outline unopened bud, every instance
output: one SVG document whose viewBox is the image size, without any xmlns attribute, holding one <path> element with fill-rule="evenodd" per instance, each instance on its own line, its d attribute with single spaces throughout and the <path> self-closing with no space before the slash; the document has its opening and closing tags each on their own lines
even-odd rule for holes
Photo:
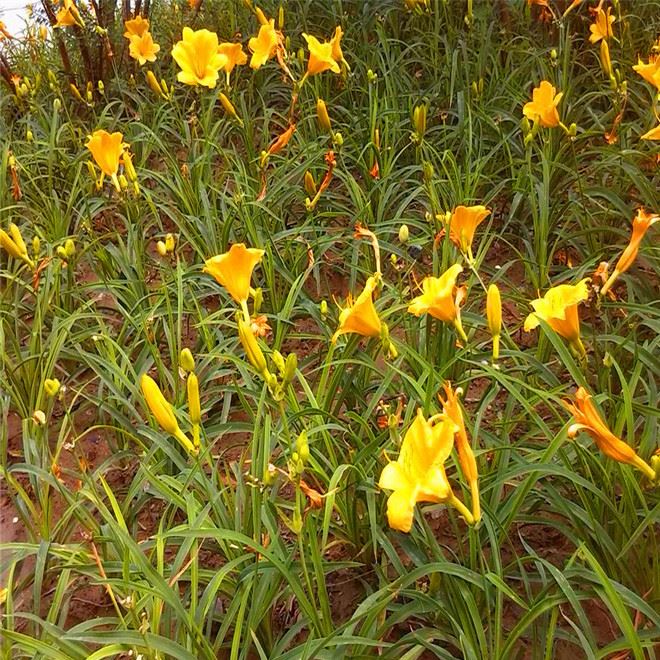
<svg viewBox="0 0 660 660">
<path fill-rule="evenodd" d="M 271 354 L 271 358 L 273 363 L 281 375 L 284 373 L 285 367 L 286 362 L 284 357 L 279 350 L 273 350 Z"/>
<path fill-rule="evenodd" d="M 175 245 L 175 238 L 173 234 L 169 232 L 166 236 L 165 241 L 165 247 L 167 252 L 170 253 L 174 251 Z"/>
<path fill-rule="evenodd" d="M 181 350 L 179 357 L 179 362 L 182 369 L 186 372 L 193 372 L 195 368 L 195 364 L 194 359 L 192 353 L 189 348 L 186 347 Z"/>
<path fill-rule="evenodd" d="M 156 248 L 160 256 L 164 257 L 167 256 L 167 249 L 165 244 L 163 241 L 159 240 L 156 244 Z"/>
<path fill-rule="evenodd" d="M 402 224 L 399 229 L 398 236 L 398 241 L 404 244 L 409 240 L 409 229 L 407 225 L 406 224 Z"/>
<path fill-rule="evenodd" d="M 76 248 L 75 243 L 73 239 L 67 239 L 64 245 L 64 249 L 65 253 L 68 258 L 72 257 L 76 252 Z"/>
<path fill-rule="evenodd" d="M 61 387 L 60 381 L 57 379 L 45 379 L 44 384 L 44 390 L 47 395 L 52 398 L 57 395 Z"/>
<path fill-rule="evenodd" d="M 312 199 L 316 194 L 317 189 L 315 181 L 313 176 L 311 172 L 307 170 L 304 176 L 304 187 L 307 194 Z"/>
<path fill-rule="evenodd" d="M 321 129 L 329 133 L 333 132 L 332 131 L 331 122 L 328 114 L 327 107 L 322 98 L 318 98 L 316 108 L 318 121 Z"/>
<path fill-rule="evenodd" d="M 261 287 L 257 287 L 254 291 L 253 296 L 253 301 L 254 313 L 257 314 L 260 310 L 262 306 L 263 302 L 263 290 Z"/>
<path fill-rule="evenodd" d="M 323 320 L 327 316 L 328 310 L 328 305 L 326 300 L 322 300 L 320 303 L 319 309 L 320 311 L 321 317 Z"/>
<path fill-rule="evenodd" d="M 287 384 L 293 381 L 297 370 L 298 361 L 296 353 L 289 353 L 287 356 L 282 376 L 284 383 Z"/>
</svg>

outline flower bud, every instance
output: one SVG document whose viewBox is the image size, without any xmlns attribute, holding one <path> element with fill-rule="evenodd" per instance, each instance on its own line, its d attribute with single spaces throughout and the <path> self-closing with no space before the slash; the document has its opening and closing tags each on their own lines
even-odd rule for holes
<svg viewBox="0 0 660 660">
<path fill-rule="evenodd" d="M 501 331 L 502 319 L 502 310 L 500 293 L 498 288 L 495 284 L 491 284 L 487 291 L 487 322 L 493 341 L 493 360 L 497 360 L 499 356 L 499 340 Z"/>
<path fill-rule="evenodd" d="M 295 376 L 297 369 L 298 364 L 297 355 L 294 353 L 288 353 L 282 375 L 282 378 L 285 384 L 292 382 Z"/>
<path fill-rule="evenodd" d="M 323 318 L 324 320 L 327 315 L 328 311 L 328 305 L 326 300 L 322 300 L 320 303 L 319 309 L 322 320 Z"/>
<path fill-rule="evenodd" d="M 254 291 L 253 296 L 253 302 L 254 314 L 258 314 L 262 306 L 263 302 L 263 290 L 261 287 L 257 287 Z"/>
<path fill-rule="evenodd" d="M 316 194 L 317 189 L 315 181 L 313 176 L 311 172 L 307 170 L 304 176 L 304 187 L 307 194 L 312 199 Z"/>
<path fill-rule="evenodd" d="M 40 246 L 41 242 L 39 237 L 38 236 L 34 236 L 32 242 L 32 247 L 33 255 L 35 258 L 39 256 L 40 250 Z"/>
<path fill-rule="evenodd" d="M 55 112 L 59 112 L 61 108 L 61 102 L 59 98 L 55 98 L 53 102 L 53 108 Z"/>
<path fill-rule="evenodd" d="M 32 418 L 35 423 L 40 426 L 44 426 L 46 423 L 46 418 L 45 413 L 41 410 L 35 410 L 33 414 Z"/>
<path fill-rule="evenodd" d="M 257 340 L 251 330 L 250 324 L 243 319 L 238 319 L 238 328 L 239 338 L 248 358 L 250 362 L 260 374 L 264 375 L 268 373 L 266 360 Z"/>
<path fill-rule="evenodd" d="M 285 363 L 286 365 L 285 359 L 279 350 L 274 350 L 271 354 L 271 358 L 273 363 L 281 375 L 284 373 L 285 367 Z"/>
<path fill-rule="evenodd" d="M 426 131 L 427 113 L 427 104 L 420 104 L 414 108 L 413 115 L 413 124 L 418 137 L 421 139 L 424 135 Z"/>
<path fill-rule="evenodd" d="M 261 25 L 268 25 L 269 22 L 263 11 L 258 7 L 255 7 L 255 14 L 257 19 Z"/>
<path fill-rule="evenodd" d="M 60 390 L 61 386 L 59 379 L 45 379 L 44 384 L 44 390 L 47 396 L 52 398 L 56 396 Z"/>
<path fill-rule="evenodd" d="M 34 139 L 33 133 L 32 131 L 28 129 L 26 132 L 26 139 L 28 142 L 32 142 Z"/>
<path fill-rule="evenodd" d="M 167 252 L 170 253 L 174 251 L 175 245 L 175 239 L 173 234 L 169 232 L 166 236 L 165 243 L 165 247 Z"/>
<path fill-rule="evenodd" d="M 189 348 L 186 347 L 181 350 L 179 357 L 179 362 L 182 369 L 186 372 L 193 372 L 195 368 L 195 362 L 192 353 Z"/>
<path fill-rule="evenodd" d="M 224 93 L 219 93 L 219 99 L 225 111 L 232 117 L 238 119 L 238 115 L 234 106 L 230 100 Z"/>
<path fill-rule="evenodd" d="M 158 250 L 159 255 L 163 257 L 167 256 L 167 250 L 166 246 L 164 242 L 159 240 L 156 244 L 157 252 Z"/>
<path fill-rule="evenodd" d="M 431 182 L 433 178 L 434 174 L 434 168 L 431 162 L 427 161 L 424 161 L 423 166 L 423 174 L 424 180 L 427 184 Z"/>
<path fill-rule="evenodd" d="M 284 23 L 284 8 L 282 4 L 280 4 L 278 11 L 277 29 L 281 31 L 282 29 L 283 31 Z"/>
<path fill-rule="evenodd" d="M 191 372 L 188 376 L 187 381 L 187 392 L 189 412 L 191 423 L 195 425 L 199 425 L 201 418 L 201 408 L 199 392 L 199 384 L 198 379 L 195 373 Z"/>
<path fill-rule="evenodd" d="M 329 133 L 333 132 L 332 131 L 331 122 L 328 114 L 327 107 L 322 98 L 318 98 L 316 108 L 318 121 L 321 129 Z"/>
<path fill-rule="evenodd" d="M 344 141 L 342 134 L 339 132 L 335 132 L 333 138 L 333 142 L 337 147 L 341 147 L 343 145 Z"/>
<path fill-rule="evenodd" d="M 105 94 L 105 88 L 104 83 L 102 80 L 98 80 L 97 84 L 97 88 L 100 94 L 103 95 Z"/>
<path fill-rule="evenodd" d="M 402 224 L 399 229 L 398 236 L 398 241 L 404 244 L 409 240 L 409 229 L 407 225 L 406 224 Z"/>
<path fill-rule="evenodd" d="M 64 249 L 65 253 L 68 258 L 72 257 L 76 252 L 76 248 L 75 243 L 72 239 L 67 239 L 64 245 Z"/>
</svg>

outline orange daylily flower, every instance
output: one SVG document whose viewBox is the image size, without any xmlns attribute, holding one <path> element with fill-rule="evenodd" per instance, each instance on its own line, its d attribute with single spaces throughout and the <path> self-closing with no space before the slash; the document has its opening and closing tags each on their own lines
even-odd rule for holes
<svg viewBox="0 0 660 660">
<path fill-rule="evenodd" d="M 330 42 L 332 46 L 332 56 L 337 63 L 343 64 L 346 68 L 350 70 L 350 68 L 343 55 L 343 52 L 341 46 L 341 39 L 343 35 L 343 31 L 340 26 L 336 26 L 334 34 Z"/>
<path fill-rule="evenodd" d="M 130 38 L 129 49 L 129 54 L 133 59 L 137 60 L 141 67 L 147 62 L 155 62 L 157 58 L 156 55 L 160 50 L 160 46 L 154 42 L 151 33 L 147 31 L 141 36 L 135 35 Z"/>
<path fill-rule="evenodd" d="M 464 268 L 459 264 L 454 264 L 440 278 L 432 277 L 426 277 L 422 282 L 422 288 L 423 294 L 413 299 L 409 306 L 407 311 L 417 316 L 427 313 L 445 323 L 453 323 L 462 340 L 467 342 L 467 337 L 463 329 L 460 316 L 460 303 L 465 297 L 465 288 L 456 286 L 456 279 Z"/>
<path fill-rule="evenodd" d="M 647 213 L 644 209 L 639 209 L 633 221 L 631 239 L 618 261 L 612 273 L 605 284 L 600 291 L 601 295 L 605 295 L 619 275 L 627 271 L 636 259 L 641 241 L 648 230 L 652 225 L 660 219 L 660 215 L 655 215 Z"/>
<path fill-rule="evenodd" d="M 256 37 L 249 38 L 248 47 L 252 54 L 250 63 L 250 67 L 257 70 L 271 58 L 275 56 L 279 42 L 279 38 L 274 26 L 274 19 L 272 19 L 265 24 L 262 24 Z"/>
<path fill-rule="evenodd" d="M 459 461 L 463 475 L 470 486 L 472 499 L 472 512 L 475 523 L 481 519 L 480 500 L 478 485 L 478 470 L 475 456 L 466 431 L 463 414 L 457 397 L 461 392 L 460 388 L 453 390 L 450 382 L 445 382 L 444 387 L 446 399 L 444 400 L 438 395 L 444 413 L 454 424 L 457 428 L 455 438 Z"/>
<path fill-rule="evenodd" d="M 590 25 L 590 30 L 591 34 L 589 38 L 590 41 L 593 45 L 602 39 L 606 40 L 613 36 L 613 32 L 612 25 L 616 20 L 615 16 L 611 16 L 611 7 L 607 7 L 607 12 L 604 11 L 602 7 L 599 7 L 596 13 L 596 17 L 594 23 Z"/>
<path fill-rule="evenodd" d="M 307 43 L 309 51 L 309 57 L 306 75 L 314 75 L 319 74 L 327 70 L 330 70 L 335 73 L 340 73 L 339 65 L 333 56 L 333 46 L 331 42 L 320 43 L 316 37 L 303 33 L 303 36 Z"/>
<path fill-rule="evenodd" d="M 660 140 L 660 124 L 656 128 L 652 129 L 643 135 L 642 134 L 641 139 L 648 140 Z"/>
<path fill-rule="evenodd" d="M 245 305 L 249 297 L 251 276 L 254 268 L 261 260 L 265 253 L 263 249 L 247 248 L 242 242 L 231 246 L 229 251 L 206 260 L 203 272 L 210 274 L 225 288 L 236 302 Z"/>
<path fill-rule="evenodd" d="M 119 132 L 115 132 L 111 134 L 104 130 L 100 129 L 95 131 L 89 138 L 86 144 L 95 161 L 101 170 L 101 176 L 98 186 L 102 185 L 104 177 L 109 176 L 118 192 L 121 190 L 117 176 L 120 160 L 124 152 L 125 145 L 123 142 L 123 135 Z"/>
<path fill-rule="evenodd" d="M 124 24 L 125 31 L 123 35 L 126 38 L 130 40 L 133 36 L 143 36 L 149 29 L 150 21 L 139 15 L 134 18 L 126 21 Z"/>
<path fill-rule="evenodd" d="M 461 205 L 455 208 L 452 213 L 449 221 L 450 239 L 463 253 L 467 254 L 470 260 L 473 259 L 471 247 L 476 229 L 480 223 L 484 221 L 490 214 L 491 210 L 482 205 L 472 206 L 468 207 Z"/>
<path fill-rule="evenodd" d="M 530 302 L 535 311 L 527 316 L 523 328 L 527 332 L 538 327 L 542 318 L 556 333 L 567 339 L 569 343 L 579 354 L 583 355 L 585 351 L 580 338 L 580 331 L 578 311 L 579 304 L 588 299 L 589 293 L 587 285 L 589 279 L 585 278 L 576 285 L 561 285 L 550 288 L 543 297 Z"/>
<path fill-rule="evenodd" d="M 227 60 L 223 67 L 227 77 L 227 83 L 229 83 L 229 78 L 231 73 L 236 66 L 240 66 L 247 63 L 247 54 L 244 52 L 241 43 L 235 43 L 225 42 L 218 45 L 218 52 L 226 57 Z"/>
<path fill-rule="evenodd" d="M 638 58 L 638 64 L 633 66 L 633 69 L 648 82 L 656 87 L 656 88 L 660 93 L 660 56 L 651 55 L 649 58 L 648 63 L 644 63 Z"/>
<path fill-rule="evenodd" d="M 194 31 L 188 27 L 184 27 L 181 40 L 171 49 L 172 56 L 182 70 L 176 75 L 179 81 L 189 85 L 198 85 L 215 88 L 219 76 L 218 71 L 225 66 L 228 60 L 227 56 L 218 52 L 218 37 L 216 33 L 203 29 Z"/>
<path fill-rule="evenodd" d="M 560 120 L 557 107 L 564 93 L 556 94 L 556 89 L 550 82 L 543 80 L 538 87 L 534 88 L 531 102 L 526 103 L 523 109 L 523 113 L 530 121 L 537 122 L 543 127 L 555 127 L 560 125 Z"/>
<path fill-rule="evenodd" d="M 582 430 L 586 431 L 596 443 L 599 449 L 608 457 L 619 462 L 633 465 L 640 470 L 652 481 L 656 479 L 656 472 L 627 444 L 614 435 L 603 420 L 592 402 L 592 397 L 583 387 L 579 387 L 574 397 L 574 404 L 565 400 L 564 405 L 573 416 L 576 422 L 568 428 L 568 437 L 573 438 Z"/>
<path fill-rule="evenodd" d="M 296 124 L 291 124 L 288 128 L 277 137 L 269 147 L 267 153 L 269 156 L 278 153 L 287 145 L 291 138 L 296 128 Z"/>
<path fill-rule="evenodd" d="M 456 426 L 452 420 L 442 416 L 435 425 L 425 419 L 420 408 L 416 417 L 404 437 L 398 459 L 390 462 L 384 467 L 378 483 L 379 487 L 393 491 L 387 502 L 387 514 L 389 527 L 402 532 L 409 532 L 412 527 L 415 503 L 420 502 L 446 502 L 454 497 L 444 469 L 444 463 L 451 452 L 454 441 Z"/>
<path fill-rule="evenodd" d="M 382 324 L 374 305 L 373 295 L 378 283 L 377 277 L 373 276 L 368 278 L 364 288 L 354 302 L 349 294 L 346 307 L 341 310 L 339 318 L 339 326 L 330 341 L 334 343 L 341 334 L 353 333 L 368 337 L 376 337 L 381 335 Z"/>
</svg>

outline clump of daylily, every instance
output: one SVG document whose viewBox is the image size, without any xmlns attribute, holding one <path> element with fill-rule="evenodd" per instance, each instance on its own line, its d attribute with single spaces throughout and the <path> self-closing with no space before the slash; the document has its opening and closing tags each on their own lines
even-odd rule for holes
<svg viewBox="0 0 660 660">
<path fill-rule="evenodd" d="M 460 307 L 467 295 L 467 290 L 465 286 L 457 286 L 456 281 L 463 268 L 460 264 L 455 264 L 439 277 L 427 276 L 422 282 L 421 286 L 423 294 L 413 299 L 408 307 L 408 312 L 416 316 L 428 313 L 435 318 L 445 323 L 452 324 L 463 342 L 467 342 L 467 336 L 461 323 Z"/>
<path fill-rule="evenodd" d="M 253 269 L 260 263 L 265 251 L 260 249 L 248 248 L 243 244 L 233 244 L 228 252 L 212 257 L 206 261 L 203 271 L 213 276 L 218 283 L 222 285 L 240 306 L 241 310 L 236 317 L 238 335 L 249 362 L 262 377 L 267 384 L 271 393 L 276 400 L 281 400 L 285 394 L 285 387 L 293 380 L 297 366 L 297 358 L 290 355 L 285 359 L 275 351 L 271 356 L 276 368 L 280 372 L 281 382 L 271 370 L 256 335 L 264 335 L 265 331 L 261 332 L 262 327 L 269 329 L 262 316 L 254 318 L 249 314 L 248 301 L 251 295 L 254 300 L 255 314 L 259 311 L 261 296 L 261 289 L 254 289 L 250 286 Z M 282 363 L 277 359 L 282 357 Z"/>
<path fill-rule="evenodd" d="M 534 312 L 529 314 L 524 323 L 524 330 L 528 332 L 539 326 L 541 320 L 548 324 L 555 332 L 567 340 L 573 353 L 581 358 L 586 354 L 585 349 L 580 337 L 580 328 L 578 310 L 579 304 L 587 300 L 589 296 L 589 290 L 587 284 L 590 280 L 586 278 L 575 285 L 560 285 L 550 288 L 543 297 L 538 298 L 531 302 Z"/>
<path fill-rule="evenodd" d="M 407 533 L 412 527 L 415 506 L 417 502 L 445 503 L 456 508 L 468 524 L 474 525 L 476 521 L 473 515 L 454 494 L 446 474 L 444 464 L 451 453 L 459 426 L 446 414 L 437 414 L 427 419 L 419 408 L 416 417 L 403 438 L 399 455 L 396 461 L 390 461 L 383 469 L 378 484 L 380 488 L 393 491 L 387 499 L 387 513 L 388 523 L 391 528 Z"/>
<path fill-rule="evenodd" d="M 660 220 L 660 215 L 649 214 L 645 210 L 640 208 L 632 222 L 632 234 L 628 245 L 617 262 L 613 271 L 603 286 L 600 291 L 600 295 L 605 295 L 620 275 L 629 269 L 637 257 L 641 241 L 648 230 L 655 223 Z"/>
<path fill-rule="evenodd" d="M 573 438 L 582 430 L 586 431 L 596 443 L 599 449 L 607 456 L 616 461 L 632 465 L 644 473 L 653 482 L 657 476 L 656 471 L 637 454 L 632 447 L 615 436 L 605 423 L 592 402 L 592 397 L 583 387 L 579 387 L 572 402 L 564 400 L 564 405 L 573 416 L 575 421 L 568 429 L 568 437 Z"/>
</svg>

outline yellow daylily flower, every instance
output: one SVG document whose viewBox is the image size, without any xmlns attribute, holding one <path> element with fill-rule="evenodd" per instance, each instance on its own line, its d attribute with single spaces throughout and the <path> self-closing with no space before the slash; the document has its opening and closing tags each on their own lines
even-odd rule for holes
<svg viewBox="0 0 660 660">
<path fill-rule="evenodd" d="M 156 55 L 160 50 L 160 46 L 154 42 L 151 33 L 147 31 L 141 36 L 135 35 L 130 38 L 129 49 L 129 55 L 134 59 L 142 66 L 147 62 L 155 62 L 157 58 Z"/>
<path fill-rule="evenodd" d="M 408 308 L 408 312 L 418 316 L 427 313 L 445 323 L 453 323 L 463 341 L 467 341 L 467 337 L 462 327 L 460 315 L 460 303 L 465 294 L 464 287 L 456 287 L 456 279 L 463 269 L 460 264 L 454 264 L 439 278 L 428 276 L 422 282 L 422 288 L 423 294 L 413 299 Z"/>
<path fill-rule="evenodd" d="M 556 333 L 567 339 L 570 345 L 580 354 L 584 354 L 584 348 L 580 339 L 580 331 L 578 309 L 579 304 L 588 299 L 589 293 L 587 285 L 589 278 L 585 278 L 576 285 L 561 285 L 550 288 L 543 297 L 530 302 L 535 311 L 529 314 L 524 323 L 524 329 L 527 333 L 540 325 L 540 319 L 544 320 Z"/>
<path fill-rule="evenodd" d="M 205 29 L 195 30 L 184 26 L 181 40 L 172 48 L 171 55 L 181 69 L 176 78 L 182 83 L 195 86 L 205 86 L 211 88 L 215 88 L 219 75 L 219 70 L 224 67 L 228 60 L 227 56 L 218 52 L 218 35 Z"/>
<path fill-rule="evenodd" d="M 65 27 L 70 27 L 76 25 L 83 25 L 77 8 L 72 0 L 63 0 L 61 8 L 56 12 L 56 22 L 54 27 L 62 28 Z"/>
<path fill-rule="evenodd" d="M 165 398 L 156 382 L 148 374 L 143 374 L 140 380 L 140 386 L 148 406 L 158 423 L 164 431 L 174 436 L 189 453 L 195 456 L 198 452 L 197 449 L 184 433 L 180 429 L 171 405 Z"/>
<path fill-rule="evenodd" d="M 648 140 L 660 140 L 660 124 L 656 128 L 652 129 L 643 135 L 642 134 L 641 139 Z"/>
<path fill-rule="evenodd" d="M 218 52 L 226 57 L 227 60 L 223 67 L 227 77 L 227 81 L 229 84 L 229 78 L 231 73 L 236 66 L 241 66 L 247 63 L 247 54 L 244 52 L 241 43 L 235 43 L 225 42 L 218 45 Z"/>
<path fill-rule="evenodd" d="M 616 18 L 611 15 L 611 7 L 607 7 L 607 12 L 604 11 L 602 7 L 599 7 L 594 23 L 590 25 L 590 30 L 591 34 L 589 38 L 590 41 L 593 45 L 602 39 L 606 40 L 613 36 L 612 24 L 615 22 Z"/>
<path fill-rule="evenodd" d="M 252 54 L 250 62 L 250 67 L 257 70 L 276 54 L 277 49 L 279 42 L 279 38 L 274 26 L 274 19 L 272 19 L 265 24 L 262 24 L 256 37 L 249 38 L 248 47 Z"/>
<path fill-rule="evenodd" d="M 346 68 L 350 70 L 350 68 L 343 55 L 343 52 L 341 46 L 341 39 L 343 35 L 343 31 L 340 26 L 336 26 L 334 34 L 330 42 L 332 46 L 332 56 L 337 63 L 343 64 Z"/>
<path fill-rule="evenodd" d="M 104 130 L 100 129 L 94 132 L 88 139 L 86 145 L 100 169 L 102 173 L 99 185 L 102 185 L 104 176 L 109 176 L 112 180 L 117 190 L 121 190 L 117 176 L 120 160 L 124 150 L 123 135 L 119 132 L 115 132 L 111 134 Z"/>
<path fill-rule="evenodd" d="M 421 409 L 418 409 L 416 418 L 405 434 L 398 459 L 390 462 L 383 469 L 378 484 L 380 488 L 393 491 L 387 502 L 387 514 L 389 527 L 404 532 L 409 532 L 412 526 L 415 503 L 420 502 L 432 502 L 437 503 L 449 500 L 453 494 L 444 469 L 444 463 L 452 450 L 456 426 L 450 419 L 442 418 L 434 425 L 424 418 Z"/>
<path fill-rule="evenodd" d="M 543 127 L 555 127 L 561 124 L 557 107 L 564 93 L 556 94 L 556 89 L 550 82 L 543 80 L 538 87 L 534 88 L 532 96 L 532 101 L 525 104 L 523 111 L 524 116 Z"/>
<path fill-rule="evenodd" d="M 573 438 L 582 430 L 586 431 L 596 443 L 599 449 L 607 456 L 618 462 L 630 464 L 642 471 L 650 479 L 655 481 L 656 473 L 629 445 L 618 438 L 613 434 L 601 417 L 591 400 L 591 396 L 583 387 L 579 387 L 574 397 L 574 403 L 565 400 L 564 404 L 576 421 L 568 430 L 568 437 Z"/>
<path fill-rule="evenodd" d="M 464 253 L 472 260 L 472 249 L 471 247 L 476 229 L 490 214 L 491 210 L 482 205 L 472 206 L 468 207 L 461 205 L 454 209 L 449 220 L 450 240 Z"/>
<path fill-rule="evenodd" d="M 261 260 L 265 252 L 263 249 L 247 248 L 244 243 L 233 244 L 228 252 L 213 257 L 206 261 L 202 271 L 211 275 L 227 290 L 234 300 L 242 305 L 246 303 L 249 297 L 251 276 L 254 268 Z"/>
<path fill-rule="evenodd" d="M 633 69 L 648 82 L 656 87 L 656 88 L 660 93 L 660 56 L 650 56 L 648 63 L 644 63 L 638 58 L 638 64 L 633 66 Z"/>
<path fill-rule="evenodd" d="M 319 74 L 327 70 L 330 70 L 335 73 L 340 73 L 340 68 L 338 63 L 333 56 L 333 46 L 332 42 L 320 43 L 316 37 L 303 33 L 303 36 L 307 43 L 309 51 L 309 57 L 307 69 L 307 75 L 314 75 Z"/>
<path fill-rule="evenodd" d="M 605 295 L 611 287 L 619 275 L 627 271 L 636 259 L 641 241 L 648 230 L 652 225 L 660 219 L 660 215 L 649 214 L 645 210 L 640 208 L 633 220 L 631 239 L 618 261 L 612 273 L 605 284 L 600 291 L 600 295 Z"/>
<path fill-rule="evenodd" d="M 126 21 L 124 24 L 125 31 L 123 35 L 126 38 L 130 40 L 132 36 L 143 36 L 149 29 L 150 21 L 139 15 L 134 18 Z"/>
<path fill-rule="evenodd" d="M 355 301 L 349 296 L 347 302 L 347 307 L 341 310 L 339 318 L 339 326 L 331 340 L 333 344 L 341 334 L 354 333 L 368 337 L 376 337 L 381 335 L 382 324 L 373 302 L 373 295 L 378 283 L 377 277 L 373 276 L 368 278 L 364 288 Z"/>
<path fill-rule="evenodd" d="M 466 431 L 463 414 L 457 396 L 463 391 L 459 388 L 453 390 L 450 382 L 445 382 L 444 387 L 446 398 L 438 397 L 443 407 L 444 414 L 456 425 L 455 443 L 462 472 L 470 487 L 472 499 L 472 513 L 475 523 L 481 519 L 480 498 L 478 486 L 478 469 L 475 456 Z"/>
</svg>

